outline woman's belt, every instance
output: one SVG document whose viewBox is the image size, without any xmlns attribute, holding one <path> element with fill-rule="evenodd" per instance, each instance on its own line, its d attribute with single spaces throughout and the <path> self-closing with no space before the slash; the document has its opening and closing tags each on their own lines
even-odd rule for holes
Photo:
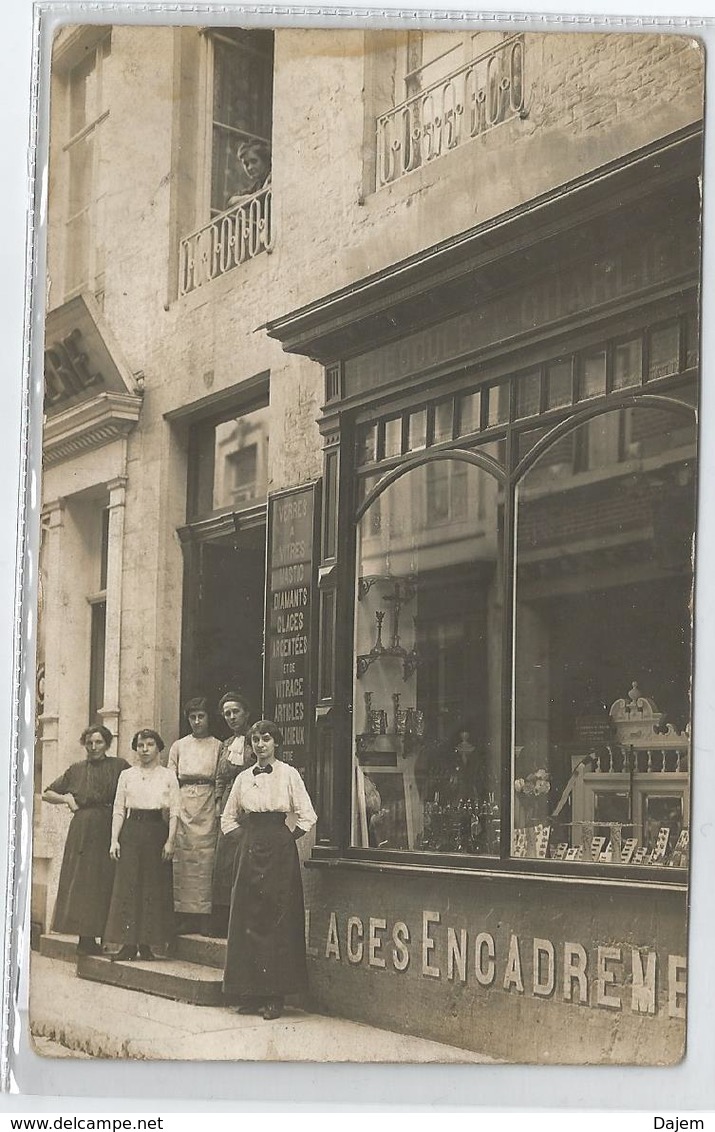
<svg viewBox="0 0 715 1132">
<path fill-rule="evenodd" d="M 180 787 L 187 785 L 202 785 L 215 786 L 215 779 L 204 777 L 179 777 L 179 783 Z"/>
<path fill-rule="evenodd" d="M 240 825 L 246 822 L 262 824 L 260 823 L 264 823 L 268 824 L 273 823 L 278 824 L 285 823 L 286 817 L 286 813 L 269 811 L 265 812 L 255 812 L 251 811 L 242 814 L 239 820 Z"/>
<path fill-rule="evenodd" d="M 162 821 L 166 824 L 167 820 L 162 809 L 131 809 L 127 815 L 127 820 L 138 821 Z"/>
<path fill-rule="evenodd" d="M 87 802 L 79 805 L 78 810 L 95 809 L 106 809 L 111 810 L 113 806 L 113 802 L 108 802 L 104 803 L 100 802 Z"/>
</svg>

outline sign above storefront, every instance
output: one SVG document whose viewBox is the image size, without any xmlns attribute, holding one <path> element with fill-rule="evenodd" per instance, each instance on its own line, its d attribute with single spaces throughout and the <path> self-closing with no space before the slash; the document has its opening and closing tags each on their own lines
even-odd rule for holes
<svg viewBox="0 0 715 1132">
<path fill-rule="evenodd" d="M 343 395 L 347 398 L 429 371 L 439 365 L 468 359 L 478 351 L 497 344 L 503 348 L 509 340 L 585 312 L 595 314 L 601 308 L 644 292 L 660 284 L 696 279 L 699 252 L 697 229 L 659 231 L 645 242 L 641 240 L 600 259 L 573 263 L 535 279 L 527 285 L 497 296 L 469 310 L 345 361 Z"/>
<path fill-rule="evenodd" d="M 268 547 L 264 714 L 278 724 L 284 736 L 282 758 L 304 771 L 311 748 L 310 735 L 312 692 L 315 653 L 313 625 L 315 604 L 314 586 L 317 508 L 317 483 L 270 495 L 268 505 Z"/>
<path fill-rule="evenodd" d="M 125 361 L 99 308 L 91 296 L 81 294 L 47 314 L 44 359 L 45 381 L 45 411 L 49 418 L 105 393 L 136 396 L 141 392 L 139 377 L 133 374 Z"/>
</svg>

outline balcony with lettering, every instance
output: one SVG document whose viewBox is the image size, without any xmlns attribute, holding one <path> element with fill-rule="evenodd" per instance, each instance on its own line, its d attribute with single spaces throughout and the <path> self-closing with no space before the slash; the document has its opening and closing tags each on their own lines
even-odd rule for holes
<svg viewBox="0 0 715 1132">
<path fill-rule="evenodd" d="M 436 79 L 428 81 L 438 59 L 415 69 L 405 76 L 408 98 L 377 117 L 377 162 L 376 185 L 378 189 L 394 182 L 409 173 L 424 167 L 437 158 L 512 120 L 525 117 L 524 41 L 521 35 L 508 38 Z"/>
<path fill-rule="evenodd" d="M 180 241 L 179 287 L 182 297 L 262 254 L 271 251 L 273 246 L 272 191 L 269 185 L 214 217 L 200 228 Z"/>
</svg>

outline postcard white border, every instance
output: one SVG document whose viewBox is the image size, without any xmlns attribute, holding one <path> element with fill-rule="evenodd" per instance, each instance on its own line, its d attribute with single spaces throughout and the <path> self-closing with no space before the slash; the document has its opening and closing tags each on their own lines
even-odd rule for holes
<svg viewBox="0 0 715 1132">
<path fill-rule="evenodd" d="M 30 1051 L 21 1027 L 11 1054 L 14 1084 L 23 1094 L 0 1098 L 0 1110 L 57 1111 L 98 1110 L 122 1112 L 150 1108 L 165 1112 L 326 1109 L 463 1107 L 485 1110 L 513 1108 L 524 1111 L 559 1109 L 683 1112 L 715 1108 L 712 1064 L 715 981 L 712 974 L 715 928 L 715 744 L 715 586 L 715 492 L 715 377 L 709 380 L 711 360 L 715 363 L 715 318 L 710 313 L 715 286 L 715 84 L 709 81 L 705 136 L 705 186 L 702 414 L 705 422 L 701 447 L 695 690 L 694 841 L 691 918 L 688 1053 L 682 1065 L 668 1069 L 495 1066 L 384 1066 L 126 1063 L 40 1059 Z M 4 176 L 0 186 L 3 250 L 0 278 L 0 328 L 5 362 L 0 390 L 0 512 L 3 534 L 0 551 L 0 730 L 9 751 L 16 709 L 13 638 L 18 613 L 15 600 L 18 503 L 22 472 L 23 393 L 27 215 L 30 198 L 28 153 L 33 0 L 6 0 L 2 13 L 0 108 Z M 675 0 L 612 2 L 606 20 L 591 4 L 551 0 L 547 16 L 538 0 L 524 0 L 513 11 L 478 15 L 488 19 L 512 16 L 524 29 L 613 30 L 690 30 L 706 43 L 708 79 L 715 53 L 715 25 L 708 0 L 692 0 L 687 18 L 672 11 Z M 178 22 L 194 13 L 230 13 L 232 5 L 122 5 L 96 0 L 77 17 L 84 23 L 122 14 L 140 22 Z M 277 22 L 296 17 L 315 24 L 341 21 L 337 8 L 276 3 L 270 6 Z M 0 775 L 0 822 L 7 823 L 9 771 L 6 763 Z M 9 989 L 25 994 L 26 972 L 9 969 Z M 420 11 L 450 12 L 450 21 L 458 16 L 444 0 Z M 0 835 L 0 870 L 7 876 L 7 843 Z M 378 7 L 386 17 L 405 6 L 389 2 Z M 378 6 L 355 2 L 350 8 L 362 13 Z M 55 9 L 80 13 L 80 5 L 57 5 Z M 26 880 L 28 857 L 17 860 Z"/>
</svg>

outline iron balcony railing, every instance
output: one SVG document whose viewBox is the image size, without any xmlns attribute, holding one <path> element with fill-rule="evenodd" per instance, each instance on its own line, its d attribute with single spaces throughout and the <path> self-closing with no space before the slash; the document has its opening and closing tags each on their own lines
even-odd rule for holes
<svg viewBox="0 0 715 1132">
<path fill-rule="evenodd" d="M 271 251 L 273 244 L 272 208 L 272 194 L 269 186 L 213 218 L 198 230 L 180 241 L 179 288 L 181 296 L 189 293 L 265 251 Z"/>
<path fill-rule="evenodd" d="M 409 97 L 377 118 L 377 188 L 386 185 L 513 118 L 525 116 L 524 51 L 523 36 L 512 36 Z M 414 72 L 410 81 L 419 81 L 419 72 Z"/>
</svg>

